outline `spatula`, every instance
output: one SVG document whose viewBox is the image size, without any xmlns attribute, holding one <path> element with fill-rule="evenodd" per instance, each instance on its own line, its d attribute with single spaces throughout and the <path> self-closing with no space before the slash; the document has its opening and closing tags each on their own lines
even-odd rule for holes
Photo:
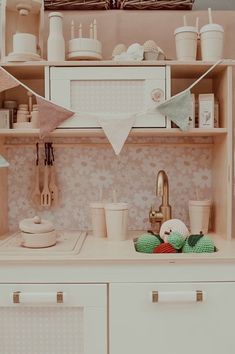
<svg viewBox="0 0 235 354">
<path fill-rule="evenodd" d="M 40 187 L 39 172 L 40 174 L 39 167 L 39 145 L 40 144 L 36 143 L 36 157 L 35 174 L 35 184 L 34 189 L 32 193 L 32 200 L 35 206 L 39 207 L 41 204 L 41 196 Z"/>
<path fill-rule="evenodd" d="M 46 207 L 50 207 L 51 205 L 51 194 L 49 188 L 49 171 L 48 148 L 48 143 L 45 143 L 45 151 L 44 170 L 44 178 L 43 189 L 41 195 L 41 206 Z"/>
</svg>

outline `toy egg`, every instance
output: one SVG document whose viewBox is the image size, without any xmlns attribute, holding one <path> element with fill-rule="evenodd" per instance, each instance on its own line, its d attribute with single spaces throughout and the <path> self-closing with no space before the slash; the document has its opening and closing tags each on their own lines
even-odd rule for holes
<svg viewBox="0 0 235 354">
<path fill-rule="evenodd" d="M 181 235 L 182 234 L 176 231 L 172 231 L 168 237 L 168 243 L 171 244 L 174 249 L 179 250 L 183 247 L 185 242 L 185 238 Z"/>
<path fill-rule="evenodd" d="M 118 44 L 118 46 L 117 44 L 113 50 L 112 54 L 112 58 L 113 58 L 118 55 L 119 55 L 124 52 L 126 52 L 127 48 L 124 44 Z"/>
<path fill-rule="evenodd" d="M 180 220 L 178 219 L 171 219 L 163 223 L 160 229 L 160 237 L 164 239 L 165 242 L 168 242 L 168 236 L 169 236 L 171 232 L 175 232 L 175 231 L 179 233 L 183 236 L 184 239 L 189 236 L 189 231 L 185 224 Z"/>
<path fill-rule="evenodd" d="M 182 250 L 183 253 L 212 253 L 216 251 L 216 248 L 213 241 L 208 236 L 204 236 L 202 233 L 199 235 L 190 235 L 186 240 Z"/>
<path fill-rule="evenodd" d="M 147 233 L 138 237 L 135 246 L 137 252 L 148 253 L 153 253 L 154 248 L 161 244 L 162 241 L 156 236 Z"/>
<path fill-rule="evenodd" d="M 161 243 L 161 244 L 154 248 L 153 253 L 177 253 L 176 249 L 174 249 L 174 247 L 169 243 Z"/>
</svg>

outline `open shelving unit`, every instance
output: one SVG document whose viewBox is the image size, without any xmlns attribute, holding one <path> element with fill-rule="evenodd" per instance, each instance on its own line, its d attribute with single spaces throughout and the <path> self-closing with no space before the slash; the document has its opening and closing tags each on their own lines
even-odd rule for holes
<svg viewBox="0 0 235 354">
<path fill-rule="evenodd" d="M 129 138 L 136 138 L 134 144 L 142 138 L 158 138 L 164 137 L 164 145 L 179 146 L 184 143 L 182 137 L 187 139 L 185 146 L 191 145 L 195 148 L 204 146 L 212 149 L 212 167 L 213 223 L 212 232 L 226 240 L 232 240 L 233 204 L 233 100 L 232 84 L 235 61 L 231 60 L 226 60 L 217 67 L 193 89 L 193 93 L 214 93 L 219 100 L 220 106 L 220 128 L 206 129 L 196 128 L 183 132 L 176 128 L 132 128 Z M 93 61 L 65 62 L 57 63 L 43 61 L 18 64 L 10 63 L 1 63 L 6 70 L 43 96 L 46 90 L 44 86 L 45 74 L 48 67 L 94 67 L 145 66 L 165 66 L 169 72 L 171 79 L 171 95 L 175 94 L 186 88 L 215 63 L 198 61 L 187 63 L 175 61 L 143 62 L 123 62 L 119 63 L 111 61 Z M 73 140 L 69 140 L 69 138 L 105 138 L 102 129 L 90 128 L 68 129 L 57 129 L 50 134 L 49 138 L 68 138 L 66 145 L 73 144 Z M 39 129 L 25 130 L 1 129 L 0 134 L 0 153 L 5 154 L 11 139 L 20 138 L 28 138 L 40 141 Z M 0 169 L 0 176 L 0 225 L 0 235 L 8 231 L 7 215 L 8 211 L 7 200 L 7 173 L 6 169 Z M 11 90 L 11 95 L 14 100 L 17 95 L 23 98 L 23 92 L 16 88 Z M 94 140 L 88 144 L 107 144 L 107 139 L 102 139 L 101 143 Z M 209 138 L 209 141 L 196 142 L 198 138 Z M 11 97 L 7 95 L 1 94 L 3 100 Z M 155 145 L 155 139 L 150 143 Z M 79 139 L 75 144 L 80 144 Z"/>
</svg>

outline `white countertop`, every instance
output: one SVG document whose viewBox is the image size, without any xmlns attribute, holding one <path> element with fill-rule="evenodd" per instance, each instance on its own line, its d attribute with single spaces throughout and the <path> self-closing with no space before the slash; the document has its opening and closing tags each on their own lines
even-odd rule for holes
<svg viewBox="0 0 235 354">
<path fill-rule="evenodd" d="M 142 233 L 141 231 L 136 231 L 134 232 L 130 232 L 129 239 L 124 241 L 111 241 L 105 239 L 94 237 L 88 234 L 84 241 L 79 253 L 55 253 L 53 254 L 48 251 L 44 253 L 37 250 L 26 249 L 23 253 L 18 251 L 10 252 L 0 252 L 0 262 L 8 262 L 31 263 L 60 262 L 88 263 L 95 262 L 99 263 L 106 262 L 116 264 L 121 262 L 122 263 L 152 264 L 161 262 L 166 263 L 202 263 L 235 262 L 235 240 L 231 241 L 227 241 L 215 235 L 211 234 L 210 237 L 214 239 L 218 251 L 214 253 L 188 254 L 183 253 L 171 254 L 148 254 L 136 252 L 135 249 L 133 239 Z M 0 241 L 0 246 L 4 242 L 6 238 L 2 238 Z"/>
</svg>

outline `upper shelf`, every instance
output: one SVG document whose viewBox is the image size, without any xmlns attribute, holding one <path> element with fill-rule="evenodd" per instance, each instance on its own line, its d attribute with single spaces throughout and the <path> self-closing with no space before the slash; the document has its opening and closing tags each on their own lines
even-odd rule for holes
<svg viewBox="0 0 235 354">
<path fill-rule="evenodd" d="M 140 136 L 144 137 L 165 136 L 179 137 L 192 136 L 200 137 L 198 136 L 214 136 L 223 135 L 227 133 L 227 129 L 223 128 L 205 129 L 195 128 L 190 130 L 186 132 L 183 132 L 176 128 L 169 129 L 163 128 L 133 128 L 131 131 L 130 136 L 136 137 Z M 89 129 L 57 129 L 49 135 L 52 137 L 93 137 L 105 137 L 104 133 L 102 129 L 97 129 L 91 128 Z M 39 137 L 39 129 L 18 130 L 12 129 L 0 129 L 0 136 L 13 137 Z"/>
<path fill-rule="evenodd" d="M 142 61 L 138 62 L 134 61 L 130 61 L 116 62 L 111 60 L 99 61 L 72 61 L 54 62 L 50 62 L 42 60 L 42 61 L 25 62 L 21 63 L 5 62 L 1 62 L 0 64 L 13 75 L 20 79 L 44 79 L 44 71 L 45 67 L 52 66 L 75 67 L 98 67 L 107 66 L 111 67 L 130 66 L 170 66 L 172 73 L 172 77 L 182 77 L 187 78 L 198 76 L 202 74 L 210 67 L 215 63 L 213 62 L 196 61 L 190 62 L 183 62 L 174 60 L 158 61 Z M 216 75 L 220 71 L 229 66 L 235 66 L 235 60 L 226 59 L 216 68 L 212 71 L 214 72 L 209 75 Z"/>
</svg>

